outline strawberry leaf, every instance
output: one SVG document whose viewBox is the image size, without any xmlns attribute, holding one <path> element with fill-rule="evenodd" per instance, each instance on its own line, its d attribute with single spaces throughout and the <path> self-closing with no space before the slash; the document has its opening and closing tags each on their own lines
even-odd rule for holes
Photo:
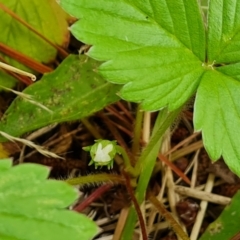
<svg viewBox="0 0 240 240">
<path fill-rule="evenodd" d="M 240 82 L 217 71 L 207 71 L 204 75 L 199 86 L 196 99 L 195 108 L 194 121 L 196 130 L 202 130 L 204 145 L 210 156 L 214 160 L 218 160 L 222 154 L 225 161 L 232 171 L 238 174 L 240 173 L 240 151 L 239 152 L 240 141 L 239 134 L 237 130 L 240 125 L 240 115 L 239 92 L 235 90 L 240 88 Z"/>
<path fill-rule="evenodd" d="M 142 107 L 146 110 L 156 110 L 168 106 L 170 110 L 175 109 L 184 104 L 195 91 L 197 87 L 203 71 L 202 62 L 205 57 L 205 34 L 200 12 L 196 1 L 181 0 L 176 2 L 166 1 L 140 1 L 136 0 L 128 1 L 111 0 L 89 1 L 61 0 L 60 4 L 70 14 L 81 19 L 71 27 L 71 31 L 76 37 L 82 41 L 93 45 L 89 53 L 90 56 L 98 60 L 108 61 L 100 67 L 100 71 L 106 79 L 114 83 L 125 84 L 122 89 L 120 96 L 126 100 L 138 102 L 143 102 Z"/>
<path fill-rule="evenodd" d="M 219 0 L 221 1 L 210 1 L 208 20 L 208 69 L 210 70 L 205 73 L 198 88 L 195 106 L 194 123 L 196 130 L 202 130 L 204 145 L 210 156 L 214 161 L 222 156 L 227 164 L 233 172 L 240 175 L 240 149 L 239 151 L 240 138 L 237 130 L 240 123 L 240 106 L 239 102 L 240 86 L 240 73 L 239 62 L 240 36 L 239 32 L 240 26 L 240 3 L 236 1 Z"/>
<path fill-rule="evenodd" d="M 75 202 L 78 197 L 77 191 L 68 184 L 59 181 L 46 179 L 49 173 L 49 168 L 34 164 L 24 164 L 11 168 L 11 160 L 0 160 L 0 202 L 1 206 L 0 215 L 0 236 L 2 240 L 12 239 L 17 240 L 24 239 L 29 240 L 34 239 L 38 240 L 43 239 L 49 240 L 56 239 L 62 240 L 69 239 L 79 239 L 88 240 L 96 234 L 97 228 L 93 222 L 85 216 L 65 209 L 67 207 Z"/>
<path fill-rule="evenodd" d="M 208 61 L 211 63 L 232 63 L 240 61 L 240 2 L 237 0 L 230 0 L 232 1 L 222 0 L 214 1 L 210 1 L 208 20 Z"/>
<path fill-rule="evenodd" d="M 233 171 L 240 175 L 240 152 L 238 148 L 240 140 L 236 130 L 240 124 L 239 117 L 240 108 L 238 103 L 240 74 L 239 67 L 240 56 L 239 52 L 240 46 L 240 2 L 236 0 L 229 0 L 210 1 L 208 17 L 208 29 L 206 38 L 201 14 L 196 0 L 187 0 L 173 1 L 161 0 L 157 1 L 153 0 L 144 1 L 136 0 L 101 0 L 97 1 L 75 0 L 61 0 L 60 3 L 64 9 L 74 16 L 81 19 L 74 24 L 71 28 L 72 33 L 79 39 L 93 46 L 89 52 L 90 56 L 98 60 L 105 61 L 98 69 L 108 81 L 124 85 L 121 90 L 120 96 L 128 101 L 141 102 L 143 110 L 157 110 L 167 106 L 170 111 L 176 109 L 182 105 L 197 91 L 197 96 L 195 107 L 194 125 L 196 130 L 202 130 L 203 134 L 204 145 L 212 159 L 216 160 L 222 155 L 227 163 Z"/>
</svg>

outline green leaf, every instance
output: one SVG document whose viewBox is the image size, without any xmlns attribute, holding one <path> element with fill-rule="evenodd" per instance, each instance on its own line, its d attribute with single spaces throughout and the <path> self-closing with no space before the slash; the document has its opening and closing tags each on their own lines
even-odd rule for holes
<svg viewBox="0 0 240 240">
<path fill-rule="evenodd" d="M 12 88 L 15 84 L 16 80 L 14 78 L 3 71 L 0 70 L 0 91 L 2 91 L 1 86 L 9 88 Z"/>
<path fill-rule="evenodd" d="M 239 32 L 240 26 L 240 2 L 237 0 L 219 0 L 215 1 L 211 0 L 210 3 L 208 19 L 208 61 L 211 63 L 232 63 L 240 61 L 240 30 Z"/>
<path fill-rule="evenodd" d="M 236 130 L 240 124 L 239 117 L 238 91 L 239 87 L 240 35 L 240 3 L 235 0 L 226 0 L 210 1 L 207 42 L 207 48 L 205 44 L 205 32 L 202 19 L 196 0 L 169 1 L 165 0 L 151 0 L 147 1 L 133 0 L 102 0 L 98 1 L 74 0 L 61 0 L 60 4 L 68 12 L 81 20 L 77 21 L 71 28 L 72 33 L 79 39 L 93 46 L 89 52 L 90 56 L 98 60 L 105 61 L 99 68 L 101 73 L 107 80 L 115 83 L 124 84 L 119 96 L 129 101 L 141 102 L 143 110 L 157 110 L 167 106 L 169 110 L 177 109 L 185 103 L 193 93 L 197 92 L 197 96 L 194 120 L 195 129 L 203 131 L 204 144 L 211 158 L 215 160 L 223 156 L 226 162 L 233 171 L 240 174 L 240 152 L 238 148 L 240 141 Z"/>
<path fill-rule="evenodd" d="M 24 164 L 11 168 L 11 160 L 0 160 L 0 202 L 1 206 L 0 215 L 0 238 L 4 240 L 19 240 L 23 239 L 30 240 L 34 239 L 37 240 L 50 240 L 57 239 L 62 240 L 69 239 L 73 240 L 76 239 L 88 240 L 96 234 L 97 230 L 97 226 L 89 219 L 86 216 L 64 209 L 75 202 L 78 197 L 77 191 L 68 184 L 59 181 L 46 179 L 50 170 L 46 167 L 34 164 Z"/>
<path fill-rule="evenodd" d="M 197 93 L 195 105 L 194 122 L 195 130 L 200 131 L 201 129 L 203 135 L 204 145 L 208 153 L 213 160 L 218 160 L 222 154 L 225 161 L 232 171 L 240 175 L 240 150 L 239 152 L 240 140 L 238 130 L 240 123 L 240 109 L 239 98 L 240 82 L 232 78 L 217 71 L 210 70 L 205 73 L 202 79 L 199 87 Z"/>
<path fill-rule="evenodd" d="M 89 1 L 65 0 L 61 0 L 60 3 L 63 8 L 72 15 L 81 19 L 71 27 L 71 31 L 76 37 L 82 41 L 93 45 L 89 53 L 90 56 L 98 60 L 107 61 L 100 67 L 100 71 L 107 80 L 116 83 L 125 84 L 121 92 L 121 97 L 130 101 L 143 102 L 142 109 L 149 110 L 156 110 L 168 106 L 170 110 L 175 109 L 184 104 L 197 88 L 203 70 L 202 66 L 202 62 L 205 58 L 205 34 L 200 12 L 196 1 L 183 0 L 179 1 L 150 1 L 130 0 L 126 1 L 112 0 Z"/>
<path fill-rule="evenodd" d="M 222 156 L 227 164 L 233 172 L 240 175 L 240 152 L 239 148 L 240 140 L 237 130 L 240 123 L 240 106 L 239 102 L 240 84 L 240 77 L 239 58 L 240 36 L 239 32 L 240 26 L 240 5 L 238 1 L 218 0 L 220 1 L 210 1 L 208 20 L 208 47 L 207 51 L 208 55 L 208 70 L 202 77 L 201 82 L 197 91 L 197 95 L 195 105 L 194 122 L 195 130 L 202 130 L 204 145 L 210 156 L 213 160 L 217 160 Z"/>
<path fill-rule="evenodd" d="M 217 220 L 210 224 L 204 233 L 199 240 L 211 240 L 228 239 L 232 239 L 232 238 L 235 234 L 239 232 L 239 228 L 240 210 L 240 200 L 239 202 L 240 195 L 240 191 L 238 191 L 234 196 L 231 201 L 231 204 L 225 208 Z"/>
<path fill-rule="evenodd" d="M 24 99 L 17 97 L 8 109 L 0 123 L 0 130 L 14 136 L 19 136 L 25 133 L 53 123 L 57 123 L 67 121 L 78 120 L 104 108 L 107 105 L 117 101 L 119 98 L 116 94 L 120 86 L 108 83 L 97 74 L 95 70 L 99 64 L 94 60 L 90 59 L 86 56 L 79 56 L 71 55 L 61 63 L 61 64 L 54 72 L 44 75 L 40 81 L 28 87 L 23 93 L 32 95 L 35 101 L 42 104 L 52 111 L 51 113 L 35 105 Z M 0 137 L 0 141 L 4 141 L 4 137 Z"/>
<path fill-rule="evenodd" d="M 223 66 L 217 68 L 217 70 L 233 78 L 238 80 L 239 82 L 240 80 L 240 62 L 237 63 Z"/>
<path fill-rule="evenodd" d="M 58 45 L 63 46 L 68 40 L 68 29 L 67 16 L 58 5 L 55 0 L 11 0 L 9 1 L 0 1 L 3 4 L 28 23 L 35 29 L 48 39 Z M 53 59 L 54 59 L 57 52 L 55 48 L 51 46 L 35 34 L 9 15 L 0 10 L 1 14 L 0 29 L 1 29 L 0 42 L 7 45 L 7 46 L 19 51 L 24 54 L 40 62 L 48 62 Z M 22 69 L 29 70 L 18 62 L 1 54 L 8 63 L 9 64 Z"/>
</svg>

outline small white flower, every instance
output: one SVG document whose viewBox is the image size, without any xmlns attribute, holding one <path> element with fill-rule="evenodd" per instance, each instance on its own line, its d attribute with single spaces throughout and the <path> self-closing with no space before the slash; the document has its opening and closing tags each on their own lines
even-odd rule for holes
<svg viewBox="0 0 240 240">
<path fill-rule="evenodd" d="M 92 158 L 89 164 L 90 165 L 94 164 L 95 166 L 95 168 L 105 166 L 107 166 L 109 170 L 110 169 L 113 167 L 114 158 L 116 154 L 117 153 L 121 154 L 117 151 L 117 148 L 116 141 L 102 140 L 95 140 L 96 143 L 94 145 L 85 147 L 83 149 L 86 151 L 90 151 L 91 158 Z"/>
<path fill-rule="evenodd" d="M 98 143 L 97 149 L 95 154 L 95 158 L 94 156 L 93 161 L 99 163 L 99 164 L 102 163 L 101 165 L 104 165 L 110 162 L 112 159 L 109 154 L 110 154 L 110 153 L 113 149 L 113 144 L 110 144 L 104 147 L 103 149 L 102 144 L 102 143 Z"/>
</svg>

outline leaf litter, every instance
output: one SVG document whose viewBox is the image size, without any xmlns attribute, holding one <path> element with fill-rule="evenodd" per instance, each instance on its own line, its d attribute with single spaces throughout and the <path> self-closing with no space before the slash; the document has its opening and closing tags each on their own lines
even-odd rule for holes
<svg viewBox="0 0 240 240">
<path fill-rule="evenodd" d="M 199 134 L 194 137 L 192 130 L 192 125 L 191 110 L 185 110 L 180 121 L 174 132 L 168 132 L 169 138 L 162 146 L 170 146 L 162 150 L 162 154 L 169 151 L 177 145 L 181 147 L 176 148 L 171 154 L 176 156 L 174 163 L 177 168 L 186 173 L 191 182 L 190 187 L 164 163 L 157 161 L 149 185 L 149 187 L 170 212 L 177 215 L 183 228 L 190 234 L 193 230 L 198 232 L 194 235 L 202 234 L 208 225 L 217 218 L 224 207 L 226 201 L 230 202 L 231 198 L 239 188 L 239 178 L 230 173 L 228 179 L 220 176 L 230 172 L 228 168 L 220 162 L 212 164 L 206 152 L 200 148 L 196 150 L 190 146 L 202 139 Z M 93 135 L 98 135 L 105 139 L 115 139 L 130 152 L 133 133 L 133 129 L 136 105 L 121 101 L 97 113 L 87 119 L 87 125 L 80 121 L 71 123 L 67 123 L 59 125 L 49 131 L 39 135 L 36 139 L 42 146 L 61 155 L 65 160 L 58 160 L 41 156 L 39 153 L 28 148 L 24 150 L 23 158 L 22 162 L 34 162 L 46 165 L 52 167 L 51 178 L 63 179 L 81 176 L 92 175 L 100 173 L 109 173 L 105 167 L 97 171 L 92 167 L 88 165 L 90 158 L 81 148 L 92 144 L 95 138 Z M 131 200 L 124 185 L 106 182 L 87 184 L 80 187 L 82 196 L 76 205 L 80 206 L 84 198 L 96 192 L 94 200 L 90 200 L 81 211 L 93 218 L 99 225 L 101 232 L 95 239 L 119 239 L 118 233 L 120 235 L 119 225 L 126 216 L 124 214 L 131 204 Z M 146 199 L 145 210 L 147 227 L 149 235 L 152 239 L 177 239 L 168 222 L 159 215 L 155 210 L 152 204 Z M 206 202 L 206 206 L 200 220 L 199 227 L 195 230 L 197 216 L 201 207 L 201 202 Z M 121 171 L 116 163 L 111 173 L 118 175 Z M 109 187 L 99 195 L 98 189 L 105 185 L 109 185 Z M 17 165 L 20 154 L 15 152 L 13 156 Z M 208 203 L 203 196 L 209 194 L 213 201 Z M 157 114 L 152 112 L 150 130 Z M 136 226 L 136 240 L 141 230 Z M 219 205 L 218 197 L 226 196 Z M 184 149 L 187 153 L 183 158 L 181 152 Z M 188 190 L 183 191 L 178 187 L 184 187 Z M 210 190 L 205 187 L 210 183 Z M 169 177 L 172 180 L 169 188 Z M 217 177 L 213 176 L 217 171 Z M 170 159 L 171 155 L 166 155 Z M 20 150 L 23 146 L 19 145 Z M 180 152 L 179 158 L 176 158 Z M 198 190 L 201 193 L 199 197 Z"/>
</svg>

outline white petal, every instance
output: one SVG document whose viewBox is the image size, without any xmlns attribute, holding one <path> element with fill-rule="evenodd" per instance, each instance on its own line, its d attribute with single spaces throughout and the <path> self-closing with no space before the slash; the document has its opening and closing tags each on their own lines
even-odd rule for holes
<svg viewBox="0 0 240 240">
<path fill-rule="evenodd" d="M 101 163 L 109 162 L 111 159 L 110 155 L 109 157 L 109 152 L 111 151 L 113 147 L 112 145 L 108 145 L 102 149 L 102 145 L 100 142 L 97 148 L 96 154 L 94 160 L 96 162 L 103 162 Z"/>
</svg>

